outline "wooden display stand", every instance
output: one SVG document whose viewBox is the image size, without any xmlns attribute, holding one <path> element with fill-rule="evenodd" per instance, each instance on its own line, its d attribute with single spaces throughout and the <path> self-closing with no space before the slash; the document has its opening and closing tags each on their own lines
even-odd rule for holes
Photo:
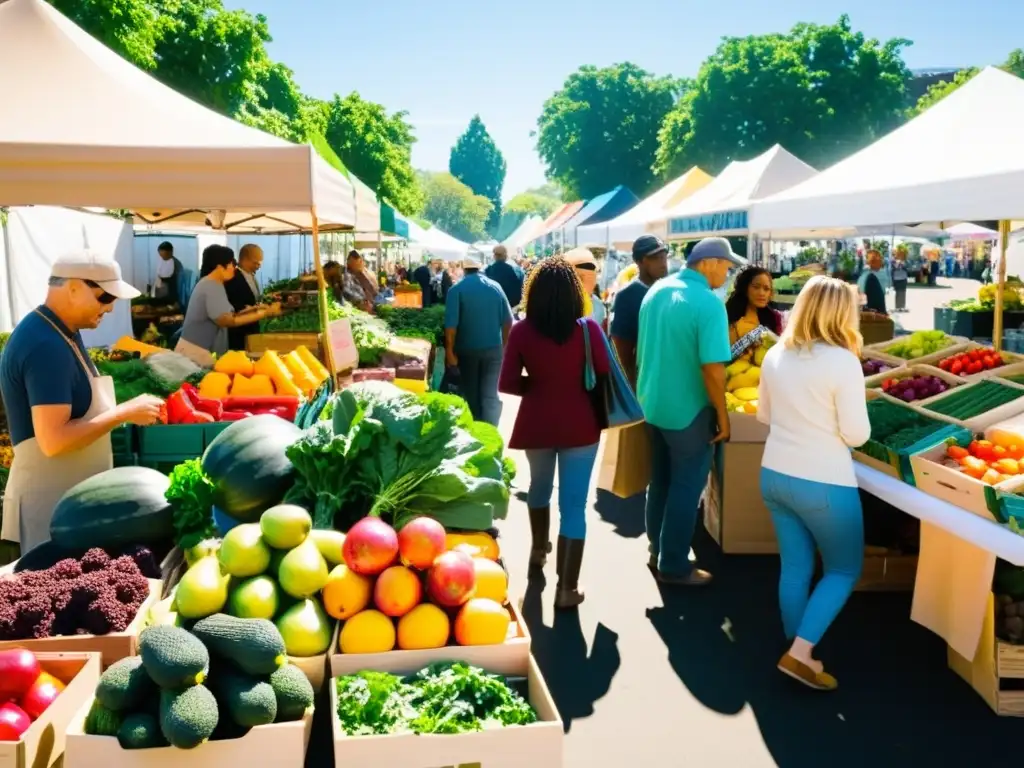
<svg viewBox="0 0 1024 768">
<path fill-rule="evenodd" d="M 1003 716 L 1024 717 L 1024 689 L 1002 690 L 1003 681 L 1018 683 L 1024 679 L 1024 646 L 1012 645 L 997 638 L 995 634 L 995 597 L 990 595 L 979 644 L 973 660 L 966 659 L 951 648 L 947 648 L 947 659 L 950 668 L 971 685 L 993 710 L 997 714 Z"/>
</svg>

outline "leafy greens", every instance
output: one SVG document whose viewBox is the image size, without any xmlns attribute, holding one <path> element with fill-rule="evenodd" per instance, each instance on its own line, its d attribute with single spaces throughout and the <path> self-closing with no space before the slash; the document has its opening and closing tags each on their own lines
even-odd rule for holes
<svg viewBox="0 0 1024 768">
<path fill-rule="evenodd" d="M 296 482 L 286 500 L 313 509 L 314 527 L 346 530 L 364 515 L 382 516 L 398 529 L 414 516 L 429 515 L 451 529 L 486 530 L 507 513 L 509 491 L 503 480 L 501 439 L 466 416 L 462 402 L 435 396 L 419 397 L 382 382 L 362 382 L 333 395 L 331 421 L 315 423 L 287 453 L 296 470 Z"/>
<path fill-rule="evenodd" d="M 213 485 L 202 470 L 200 459 L 190 459 L 175 466 L 169 476 L 170 485 L 164 496 L 173 508 L 173 521 L 175 543 L 184 550 L 190 549 L 206 539 L 216 537 L 218 533 L 213 518 Z"/>
</svg>

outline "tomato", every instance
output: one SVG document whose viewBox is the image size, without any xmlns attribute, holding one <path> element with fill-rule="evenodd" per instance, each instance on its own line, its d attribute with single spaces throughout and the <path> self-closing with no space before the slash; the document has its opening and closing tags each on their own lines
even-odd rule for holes
<svg viewBox="0 0 1024 768">
<path fill-rule="evenodd" d="M 1008 455 L 1006 448 L 1000 445 L 995 445 L 992 449 L 993 461 L 997 461 L 1001 459 L 1006 458 Z"/>
<path fill-rule="evenodd" d="M 970 375 L 978 373 L 983 370 L 983 365 L 980 361 L 976 361 L 972 362 L 968 368 L 966 372 Z"/>
<path fill-rule="evenodd" d="M 970 455 L 968 450 L 959 445 L 951 445 L 947 447 L 947 456 L 958 461 Z"/>
<path fill-rule="evenodd" d="M 950 367 L 948 371 L 954 375 L 961 375 L 964 367 L 962 361 L 956 360 Z"/>
<path fill-rule="evenodd" d="M 948 371 L 953 361 L 952 358 L 947 358 L 939 361 L 939 367 L 940 369 Z"/>
<path fill-rule="evenodd" d="M 1019 474 L 1019 465 L 1017 461 L 1009 458 L 1005 458 L 995 462 L 992 466 L 997 471 L 1004 475 L 1015 475 Z"/>
<path fill-rule="evenodd" d="M 989 469 L 986 462 L 976 456 L 969 456 L 962 461 L 962 469 L 963 473 L 976 479 L 980 479 Z"/>
<path fill-rule="evenodd" d="M 968 353 L 968 356 L 972 362 L 978 360 L 981 356 L 981 352 L 978 350 L 972 350 Z"/>
<path fill-rule="evenodd" d="M 1013 444 L 1007 447 L 1007 455 L 1012 458 L 1018 460 L 1024 457 L 1024 447 L 1020 446 L 1016 444 Z"/>
<path fill-rule="evenodd" d="M 990 441 L 984 440 L 975 440 L 970 444 L 968 449 L 972 456 L 987 461 L 994 459 L 994 446 Z"/>
</svg>

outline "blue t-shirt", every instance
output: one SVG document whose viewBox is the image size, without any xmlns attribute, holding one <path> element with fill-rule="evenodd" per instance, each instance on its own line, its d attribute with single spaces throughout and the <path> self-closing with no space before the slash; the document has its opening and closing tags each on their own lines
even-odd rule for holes
<svg viewBox="0 0 1024 768">
<path fill-rule="evenodd" d="M 90 377 L 65 339 L 69 339 L 77 346 L 88 365 L 92 366 L 80 334 L 71 332 L 47 307 L 41 306 L 38 311 L 50 319 L 59 330 L 55 329 L 35 312 L 31 312 L 18 323 L 0 357 L 0 383 L 12 444 L 16 446 L 23 441 L 34 436 L 31 408 L 35 406 L 54 405 L 71 405 L 71 419 L 82 418 L 91 407 L 92 393 Z"/>
<path fill-rule="evenodd" d="M 524 279 L 523 273 L 520 268 L 505 261 L 495 261 L 486 268 L 485 275 L 500 285 L 510 305 L 514 307 L 521 304 Z"/>
<path fill-rule="evenodd" d="M 610 331 L 612 338 L 617 337 L 634 344 L 638 342 L 640 309 L 644 298 L 647 294 L 649 287 L 639 279 L 635 279 L 616 293 L 613 305 Z"/>
<path fill-rule="evenodd" d="M 703 381 L 702 366 L 717 363 L 729 364 L 731 358 L 727 314 L 723 303 L 710 288 L 706 278 L 694 270 L 686 269 L 680 273 L 663 279 L 650 288 L 641 306 L 639 322 L 638 361 L 639 368 L 637 394 L 647 421 L 654 426 L 664 429 L 681 430 L 690 425 L 704 407 L 710 404 Z"/>
<path fill-rule="evenodd" d="M 456 352 L 473 352 L 501 347 L 503 343 L 502 328 L 512 322 L 511 306 L 500 285 L 477 270 L 466 271 L 464 278 L 450 289 L 445 306 L 445 329 L 456 329 Z"/>
</svg>

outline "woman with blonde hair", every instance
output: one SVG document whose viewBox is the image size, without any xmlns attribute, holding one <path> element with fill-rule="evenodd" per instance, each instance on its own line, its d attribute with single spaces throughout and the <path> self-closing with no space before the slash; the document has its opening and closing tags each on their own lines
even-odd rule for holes
<svg viewBox="0 0 1024 768">
<path fill-rule="evenodd" d="M 859 299 L 856 287 L 835 278 L 816 276 L 801 290 L 780 342 L 764 356 L 757 418 L 771 427 L 762 459 L 761 492 L 773 519 L 781 556 L 779 595 L 784 630 L 792 645 L 777 665 L 780 671 L 818 690 L 834 690 L 838 683 L 811 654 L 847 600 L 861 573 L 864 544 L 862 509 L 850 449 L 866 443 L 870 433 L 860 362 Z M 811 592 L 816 550 L 821 553 L 825 574 Z"/>
</svg>

